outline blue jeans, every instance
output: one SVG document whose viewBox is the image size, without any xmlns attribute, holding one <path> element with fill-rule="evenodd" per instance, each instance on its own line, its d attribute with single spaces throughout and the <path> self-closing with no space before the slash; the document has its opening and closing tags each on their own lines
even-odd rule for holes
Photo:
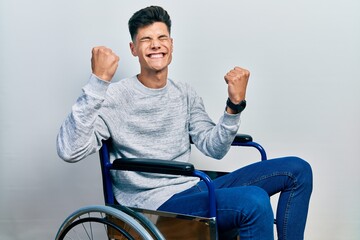
<svg viewBox="0 0 360 240">
<path fill-rule="evenodd" d="M 240 240 L 253 239 L 262 239 L 260 240 L 274 239 L 273 230 L 274 218 L 270 201 L 268 197 L 280 192 L 276 215 L 276 226 L 279 239 L 294 240 L 303 239 L 310 197 L 312 190 L 312 171 L 310 165 L 305 161 L 296 157 L 284 157 L 255 163 L 244 167 L 214 180 L 217 206 L 217 220 L 220 239 L 231 239 L 228 233 L 234 233 L 240 235 Z M 207 188 L 204 182 L 200 181 L 196 186 L 175 195 L 158 208 L 159 210 L 199 216 L 207 216 L 208 212 L 208 201 Z"/>
</svg>

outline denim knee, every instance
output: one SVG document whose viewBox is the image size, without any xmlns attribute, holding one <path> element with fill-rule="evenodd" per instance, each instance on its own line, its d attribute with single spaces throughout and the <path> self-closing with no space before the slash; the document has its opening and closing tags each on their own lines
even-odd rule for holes
<svg viewBox="0 0 360 240">
<path fill-rule="evenodd" d="M 245 186 L 247 187 L 231 188 L 225 189 L 225 194 L 221 197 L 217 196 L 218 204 L 218 225 L 220 232 L 224 233 L 224 232 L 228 233 L 234 231 L 240 233 L 241 236 L 247 239 L 245 236 L 272 236 L 273 232 L 273 224 L 274 218 L 269 196 L 262 188 L 255 186 Z M 271 239 L 269 238 L 261 238 L 264 239 Z M 225 195 L 229 195 L 226 198 Z"/>
<path fill-rule="evenodd" d="M 240 228 L 243 226 L 270 224 L 270 227 L 273 220 L 273 215 L 272 208 L 270 202 L 270 198 L 265 190 L 259 187 L 255 186 L 247 186 L 245 187 L 239 187 L 223 189 L 217 192 L 217 206 L 219 225 L 220 229 L 227 230 L 235 227 Z M 233 223 L 235 225 L 229 225 L 229 223 Z"/>
<path fill-rule="evenodd" d="M 306 161 L 298 157 L 288 157 L 287 162 L 289 165 L 293 175 L 296 177 L 297 183 L 299 185 L 306 188 L 311 192 L 312 190 L 313 180 L 312 169 L 310 164 Z"/>
<path fill-rule="evenodd" d="M 272 222 L 273 220 L 273 214 L 269 196 L 265 190 L 259 187 L 255 186 L 249 186 L 251 189 L 246 197 L 250 206 L 248 209 L 247 215 L 253 219 L 254 221 L 258 218 L 270 218 Z"/>
</svg>

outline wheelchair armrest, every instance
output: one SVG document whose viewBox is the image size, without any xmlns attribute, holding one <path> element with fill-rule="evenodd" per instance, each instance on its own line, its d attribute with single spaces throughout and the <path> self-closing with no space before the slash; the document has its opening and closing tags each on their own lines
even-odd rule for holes
<svg viewBox="0 0 360 240">
<path fill-rule="evenodd" d="M 251 136 L 247 134 L 237 134 L 235 137 L 234 142 L 233 140 L 233 144 L 239 143 L 243 143 L 252 142 L 253 140 L 252 136 Z"/>
<path fill-rule="evenodd" d="M 181 175 L 193 176 L 194 171 L 195 169 L 192 163 L 179 162 L 166 160 L 153 159 L 135 158 L 122 158 L 120 159 L 116 159 L 113 163 L 111 169 L 118 170 L 123 170 L 143 172 L 158 173 L 166 174 Z"/>
<path fill-rule="evenodd" d="M 259 144 L 253 141 L 253 139 L 250 135 L 244 134 L 237 134 L 233 142 L 232 141 L 232 146 L 239 146 L 248 147 L 252 147 L 256 148 L 259 152 L 261 156 L 261 159 L 262 161 L 267 160 L 267 155 L 265 149 Z"/>
</svg>

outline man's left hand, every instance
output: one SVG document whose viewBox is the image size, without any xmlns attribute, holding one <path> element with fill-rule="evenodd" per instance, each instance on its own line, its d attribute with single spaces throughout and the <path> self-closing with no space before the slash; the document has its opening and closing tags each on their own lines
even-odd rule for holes
<svg viewBox="0 0 360 240">
<path fill-rule="evenodd" d="M 228 85 L 228 96 L 230 99 L 234 104 L 238 104 L 243 100 L 245 99 L 247 85 L 250 74 L 251 73 L 247 70 L 239 67 L 235 67 L 235 68 L 229 71 L 224 77 L 225 80 Z"/>
</svg>

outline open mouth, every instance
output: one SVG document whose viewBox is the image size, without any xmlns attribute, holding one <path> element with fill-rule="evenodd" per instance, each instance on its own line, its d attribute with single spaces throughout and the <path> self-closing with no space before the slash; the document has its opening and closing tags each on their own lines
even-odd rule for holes
<svg viewBox="0 0 360 240">
<path fill-rule="evenodd" d="M 153 54 L 148 54 L 147 56 L 152 59 L 156 59 L 163 58 L 165 55 L 165 53 L 151 53 Z"/>
</svg>

